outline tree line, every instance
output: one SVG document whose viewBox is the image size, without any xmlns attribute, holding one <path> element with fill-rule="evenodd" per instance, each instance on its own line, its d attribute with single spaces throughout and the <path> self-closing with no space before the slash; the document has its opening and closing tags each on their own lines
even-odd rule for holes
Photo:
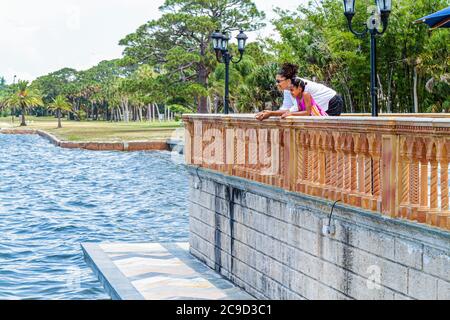
<svg viewBox="0 0 450 320">
<path fill-rule="evenodd" d="M 152 119 L 162 113 L 178 114 L 190 112 L 223 112 L 224 65 L 217 63 L 209 36 L 217 29 L 232 33 L 242 29 L 246 32 L 259 30 L 266 25 L 265 13 L 259 11 L 252 0 L 166 0 L 161 9 L 162 16 L 145 24 L 118 42 L 124 47 L 123 58 L 102 62 L 87 70 L 81 71 L 65 68 L 36 79 L 28 86 L 30 91 L 40 96 L 43 104 L 34 106 L 35 114 L 43 115 L 49 112 L 47 106 L 64 101 L 71 107 L 58 110 L 50 107 L 50 112 L 59 115 L 67 113 L 74 119 L 85 119 L 117 121 L 142 121 Z M 280 38 L 260 38 L 248 44 L 242 62 L 231 67 L 230 84 L 230 107 L 235 112 L 253 112 L 269 108 L 278 108 L 280 97 L 274 81 L 279 64 L 287 61 L 299 64 L 301 76 L 329 85 L 342 94 L 345 100 L 345 112 L 370 112 L 369 58 L 370 50 L 368 38 L 356 38 L 348 29 L 340 0 L 313 0 L 294 11 L 275 9 L 276 15 L 272 22 Z M 378 74 L 379 99 L 382 112 L 450 112 L 450 32 L 445 29 L 430 32 L 426 26 L 412 23 L 417 19 L 448 6 L 448 0 L 394 0 L 387 33 L 378 39 Z M 17 95 L 19 89 L 0 80 L 0 100 L 5 112 L 14 107 L 7 98 L 12 93 Z M 363 25 L 368 17 L 367 8 L 373 1 L 357 1 L 354 25 Z M 230 49 L 237 54 L 236 46 L 231 45 Z"/>
</svg>

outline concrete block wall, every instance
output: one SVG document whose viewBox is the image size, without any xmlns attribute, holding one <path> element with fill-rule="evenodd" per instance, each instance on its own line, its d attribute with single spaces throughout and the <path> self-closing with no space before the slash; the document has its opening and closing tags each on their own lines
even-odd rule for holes
<svg viewBox="0 0 450 320">
<path fill-rule="evenodd" d="M 331 207 L 330 203 L 320 199 L 293 193 L 239 178 L 227 176 L 211 171 L 191 167 L 190 208 L 190 237 L 191 253 L 212 268 L 259 299 L 379 299 L 393 300 L 400 299 L 450 299 L 450 233 L 429 227 L 401 220 L 393 219 L 347 206 L 337 206 L 332 218 L 332 224 L 336 229 L 335 235 L 323 235 L 322 226 L 328 219 Z"/>
</svg>

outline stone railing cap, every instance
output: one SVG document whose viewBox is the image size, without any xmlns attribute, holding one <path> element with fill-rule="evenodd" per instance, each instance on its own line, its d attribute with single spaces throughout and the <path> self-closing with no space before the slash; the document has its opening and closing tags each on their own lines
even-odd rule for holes
<svg viewBox="0 0 450 320">
<path fill-rule="evenodd" d="M 274 117 L 269 120 L 286 123 L 299 122 L 299 123 L 320 122 L 343 122 L 347 123 L 368 122 L 379 122 L 383 123 L 390 122 L 394 125 L 396 124 L 419 125 L 427 125 L 438 124 L 447 127 L 450 123 L 450 118 L 427 118 L 425 113 L 422 117 L 383 117 L 353 116 L 327 117 L 289 117 L 283 121 L 278 117 Z M 253 120 L 257 121 L 255 118 L 255 114 L 234 114 L 230 115 L 218 114 L 186 114 L 182 117 L 187 120 L 192 119 L 206 120 L 211 119 L 234 120 Z M 265 119 L 262 123 L 267 122 Z"/>
</svg>

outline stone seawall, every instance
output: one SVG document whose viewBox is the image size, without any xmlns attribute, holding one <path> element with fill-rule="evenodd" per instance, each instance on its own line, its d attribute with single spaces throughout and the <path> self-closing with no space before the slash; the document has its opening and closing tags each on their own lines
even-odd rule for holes
<svg viewBox="0 0 450 320">
<path fill-rule="evenodd" d="M 450 299 L 450 232 L 412 222 L 390 218 L 370 211 L 338 204 L 331 218 L 331 225 L 336 231 L 329 235 L 322 229 L 328 222 L 332 203 L 322 199 L 291 192 L 244 179 L 225 175 L 205 169 L 189 166 L 190 177 L 190 239 L 191 253 L 212 268 L 257 298 L 264 299 Z"/>
<path fill-rule="evenodd" d="M 42 130 L 24 129 L 1 129 L 0 134 L 37 134 L 53 143 L 53 144 L 62 148 L 77 149 L 82 149 L 98 151 L 149 151 L 153 150 L 158 151 L 168 151 L 170 150 L 168 142 L 162 141 L 142 141 L 120 142 L 78 142 L 62 141 L 50 134 Z"/>
</svg>

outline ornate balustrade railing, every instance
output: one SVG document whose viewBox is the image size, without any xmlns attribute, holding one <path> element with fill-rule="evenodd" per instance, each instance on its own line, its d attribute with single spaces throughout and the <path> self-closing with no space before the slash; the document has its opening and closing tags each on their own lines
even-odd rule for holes
<svg viewBox="0 0 450 320">
<path fill-rule="evenodd" d="M 340 200 L 344 203 L 376 212 L 384 215 L 412 220 L 450 230 L 449 191 L 450 119 L 418 117 L 384 117 L 376 118 L 351 116 L 334 118 L 297 117 L 284 120 L 272 119 L 260 122 L 251 115 L 185 115 L 186 140 L 185 151 L 186 163 L 302 193 L 331 200 Z"/>
</svg>

